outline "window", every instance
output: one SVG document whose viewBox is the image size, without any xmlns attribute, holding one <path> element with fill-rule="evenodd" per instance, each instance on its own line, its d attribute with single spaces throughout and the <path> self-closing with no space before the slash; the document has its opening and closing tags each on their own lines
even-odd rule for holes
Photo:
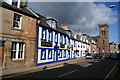
<svg viewBox="0 0 120 80">
<path fill-rule="evenodd" d="M 66 44 L 66 36 L 64 36 L 64 44 Z"/>
<path fill-rule="evenodd" d="M 76 47 L 76 42 L 74 40 L 74 47 Z"/>
<path fill-rule="evenodd" d="M 43 49 L 41 51 L 41 60 L 45 60 L 46 58 L 46 51 L 47 50 Z"/>
<path fill-rule="evenodd" d="M 11 56 L 12 60 L 20 59 L 24 59 L 24 49 L 25 45 L 26 44 L 22 43 L 13 42 L 12 45 Z"/>
<path fill-rule="evenodd" d="M 17 6 L 18 6 L 18 0 L 12 0 L 12 5 Z"/>
<path fill-rule="evenodd" d="M 104 30 L 104 34 L 105 36 L 105 32 Z"/>
<path fill-rule="evenodd" d="M 74 51 L 74 57 L 76 57 L 76 51 Z"/>
<path fill-rule="evenodd" d="M 17 29 L 21 29 L 22 16 L 17 14 L 14 14 L 13 27 L 13 28 Z"/>
<path fill-rule="evenodd" d="M 48 50 L 48 59 L 52 59 L 52 50 Z"/>
<path fill-rule="evenodd" d="M 85 46 L 82 47 L 85 48 Z"/>
<path fill-rule="evenodd" d="M 49 36 L 48 40 L 52 42 L 53 41 L 52 38 L 53 34 L 51 30 L 48 30 L 49 34 Z"/>
<path fill-rule="evenodd" d="M 49 19 L 50 20 L 46 20 L 46 22 L 50 27 L 55 28 L 56 28 L 56 23 L 57 25 L 56 21 Z"/>
<path fill-rule="evenodd" d="M 63 42 L 63 38 L 61 34 L 60 36 L 60 42 L 62 45 Z"/>
<path fill-rule="evenodd" d="M 46 40 L 46 29 L 44 28 L 42 28 L 42 40 Z"/>
<path fill-rule="evenodd" d="M 103 46 L 104 44 L 104 39 L 103 41 Z"/>
<path fill-rule="evenodd" d="M 66 35 L 66 44 L 69 45 L 68 41 L 68 37 Z"/>
<path fill-rule="evenodd" d="M 62 58 L 62 50 L 59 51 L 58 49 L 58 54 L 59 58 Z"/>
<path fill-rule="evenodd" d="M 102 35 L 105 35 L 105 31 L 102 31 Z"/>
<path fill-rule="evenodd" d="M 66 50 L 63 50 L 64 55 L 64 59 L 66 56 Z"/>
<path fill-rule="evenodd" d="M 22 0 L 11 0 L 10 3 L 11 1 L 13 2 L 9 4 L 13 4 L 11 5 L 18 7 L 19 9 L 20 5 L 20 1 Z"/>
<path fill-rule="evenodd" d="M 68 45 L 70 45 L 70 39 L 68 39 Z"/>
<path fill-rule="evenodd" d="M 68 50 L 68 55 L 70 59 L 70 50 Z"/>
<path fill-rule="evenodd" d="M 55 42 L 58 43 L 58 33 L 55 33 Z"/>
</svg>

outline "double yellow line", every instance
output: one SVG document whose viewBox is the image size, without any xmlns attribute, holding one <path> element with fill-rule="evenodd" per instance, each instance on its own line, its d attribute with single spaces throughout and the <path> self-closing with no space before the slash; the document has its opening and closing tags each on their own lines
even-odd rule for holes
<svg viewBox="0 0 120 80">
<path fill-rule="evenodd" d="M 65 66 L 62 64 L 60 65 L 59 65 L 51 67 L 44 69 L 35 70 L 26 72 L 15 74 L 7 76 L 5 76 L 1 78 L 0 79 L 9 78 L 17 76 L 19 76 L 31 73 L 35 72 L 44 71 L 42 70 L 47 70 L 55 68 Z M 68 63 L 69 64 L 71 64 L 83 61 L 84 60 L 79 60 L 81 61 L 76 61 Z"/>
</svg>

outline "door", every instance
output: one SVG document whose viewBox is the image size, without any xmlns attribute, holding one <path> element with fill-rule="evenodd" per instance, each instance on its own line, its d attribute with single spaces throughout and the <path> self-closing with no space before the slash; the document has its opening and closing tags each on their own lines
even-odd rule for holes
<svg viewBox="0 0 120 80">
<path fill-rule="evenodd" d="M 1 51 L 0 56 L 0 61 L 1 59 L 0 64 L 0 68 L 4 68 L 4 44 L 5 42 L 4 41 L 0 41 L 0 53 Z"/>
</svg>

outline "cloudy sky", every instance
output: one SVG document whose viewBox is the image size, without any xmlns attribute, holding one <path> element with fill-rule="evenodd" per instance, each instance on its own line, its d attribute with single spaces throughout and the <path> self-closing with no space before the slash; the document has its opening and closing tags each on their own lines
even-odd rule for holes
<svg viewBox="0 0 120 80">
<path fill-rule="evenodd" d="M 117 26 L 118 22 L 118 12 L 117 8 L 115 8 L 113 9 L 108 7 L 112 4 L 116 4 L 118 3 L 108 2 L 107 3 L 101 2 L 95 2 L 97 3 L 93 2 L 29 2 L 29 7 L 40 14 L 47 17 L 52 17 L 56 19 L 57 20 L 59 25 L 64 23 L 68 23 L 71 30 L 72 29 L 74 31 L 78 30 L 78 28 L 81 32 L 82 33 L 86 33 L 90 35 L 95 35 L 99 34 L 98 28 L 98 24 L 105 24 L 105 23 L 109 24 L 110 28 L 109 31 L 111 36 L 110 37 L 110 41 L 116 41 L 117 43 L 117 37 L 119 37 L 115 35 L 117 35 L 116 29 L 117 31 L 118 25 Z M 116 39 L 113 39 L 114 38 Z"/>
</svg>

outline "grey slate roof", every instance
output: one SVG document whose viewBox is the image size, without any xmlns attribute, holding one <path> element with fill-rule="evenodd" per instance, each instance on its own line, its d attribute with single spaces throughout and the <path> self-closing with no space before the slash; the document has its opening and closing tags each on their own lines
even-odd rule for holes
<svg viewBox="0 0 120 80">
<path fill-rule="evenodd" d="M 17 7 L 9 4 L 5 2 L 0 2 L 1 5 L 0 6 L 7 9 L 17 12 L 18 12 L 25 15 L 38 19 L 38 17 L 37 17 L 30 11 L 24 6 L 21 5 L 21 8 L 17 8 Z"/>
</svg>

